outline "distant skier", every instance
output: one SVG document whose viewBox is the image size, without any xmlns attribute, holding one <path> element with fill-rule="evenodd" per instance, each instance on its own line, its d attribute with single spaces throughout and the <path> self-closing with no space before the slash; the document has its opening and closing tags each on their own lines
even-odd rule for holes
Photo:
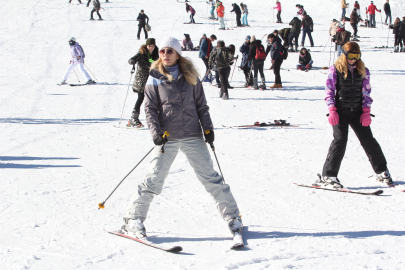
<svg viewBox="0 0 405 270">
<path fill-rule="evenodd" d="M 220 26 L 219 30 L 225 30 L 225 25 L 224 21 L 225 9 L 221 1 L 220 3 L 219 1 L 218 8 L 216 9 L 217 13 L 218 19 Z"/>
<path fill-rule="evenodd" d="M 402 17 L 402 20 L 398 29 L 398 37 L 399 41 L 402 41 L 403 46 L 404 44 L 404 49 L 405 47 L 405 17 Z M 404 50 L 401 46 L 401 52 L 405 52 L 405 49 Z"/>
<path fill-rule="evenodd" d="M 89 7 L 89 5 L 92 0 L 88 0 L 86 7 Z M 108 2 L 110 1 L 106 0 L 106 3 L 110 3 Z M 80 1 L 81 0 L 79 0 L 79 1 Z"/>
<path fill-rule="evenodd" d="M 184 34 L 185 38 L 183 40 L 181 44 L 182 48 L 182 50 L 189 51 L 193 50 L 194 49 L 193 44 L 193 42 L 192 42 L 189 34 Z"/>
<path fill-rule="evenodd" d="M 78 0 L 79 3 L 82 4 L 81 0 Z M 70 4 L 72 0 L 69 0 L 69 4 Z"/>
<path fill-rule="evenodd" d="M 305 12 L 304 11 L 302 22 L 302 32 L 301 47 L 303 47 L 305 42 L 305 38 L 307 34 L 309 39 L 310 41 L 311 47 L 314 47 L 314 44 L 312 36 L 313 28 L 313 21 L 311 17 Z"/>
<path fill-rule="evenodd" d="M 241 21 L 241 10 L 239 6 L 235 3 L 232 4 L 233 9 L 229 12 L 235 12 L 236 16 L 236 20 L 237 26 L 238 27 L 242 26 Z"/>
<path fill-rule="evenodd" d="M 266 54 L 263 46 L 261 40 L 257 40 L 253 35 L 251 39 L 251 44 L 250 48 L 249 57 L 253 62 L 253 68 L 254 72 L 253 85 L 254 89 L 260 89 L 258 88 L 264 89 L 266 88 L 264 72 L 263 73 L 264 66 L 264 62 L 266 58 Z M 261 81 L 262 83 L 259 87 L 258 82 L 258 73 L 260 73 Z"/>
<path fill-rule="evenodd" d="M 194 18 L 194 16 L 196 12 L 191 5 L 189 5 L 186 3 L 185 2 L 186 7 L 186 11 L 187 13 L 190 12 L 190 22 L 188 23 L 195 23 Z"/>
<path fill-rule="evenodd" d="M 371 2 L 367 9 L 367 13 L 370 14 L 370 27 L 375 28 L 376 26 L 375 15 L 375 11 L 380 12 L 382 11 L 380 10 L 378 10 L 376 6 L 372 3 L 374 2 L 372 0 Z"/>
<path fill-rule="evenodd" d="M 283 56 L 284 48 L 281 43 L 281 39 L 273 33 L 268 35 L 268 39 L 271 45 L 270 53 L 271 57 L 271 62 L 273 67 L 273 71 L 275 76 L 275 80 L 274 85 L 269 88 L 273 89 L 281 89 L 282 87 L 281 77 L 280 72 L 281 66 L 283 62 Z"/>
<path fill-rule="evenodd" d="M 90 20 L 94 20 L 93 15 L 94 12 L 96 12 L 99 18 L 99 20 L 103 20 L 99 12 L 100 8 L 101 10 L 101 5 L 99 0 L 93 0 L 93 8 L 91 12 L 91 16 Z"/>
<path fill-rule="evenodd" d="M 343 48 L 343 53 L 329 69 L 325 90 L 326 96 L 325 100 L 328 107 L 329 113 L 328 121 L 332 126 L 334 139 L 331 144 L 323 167 L 321 184 L 331 186 L 334 188 L 342 188 L 343 186 L 337 178 L 347 145 L 349 126 L 352 128 L 365 152 L 369 160 L 376 175 L 376 180 L 388 184 L 392 184 L 392 179 L 387 167 L 387 162 L 380 146 L 373 136 L 370 127 L 371 122 L 370 110 L 373 100 L 370 95 L 371 91 L 370 76 L 370 71 L 366 68 L 364 63 L 361 59 L 361 51 L 359 45 L 354 42 L 347 42 Z"/>
<path fill-rule="evenodd" d="M 312 67 L 313 61 L 311 55 L 306 48 L 301 48 L 299 58 L 299 64 L 297 65 L 297 69 L 302 70 L 310 70 Z"/>
<path fill-rule="evenodd" d="M 392 22 L 391 11 L 390 7 L 389 0 L 386 0 L 386 3 L 384 5 L 384 11 L 386 15 L 385 23 L 387 26 L 387 20 L 389 17 L 389 24 L 393 23 Z"/>
<path fill-rule="evenodd" d="M 139 21 L 138 25 L 138 29 L 137 38 L 139 41 L 140 39 L 141 30 L 143 29 L 145 35 L 145 39 L 148 39 L 148 33 L 145 28 L 146 25 L 149 24 L 149 17 L 145 14 L 143 9 L 142 9 L 137 18 L 137 21 Z"/>
<path fill-rule="evenodd" d="M 360 38 L 359 37 L 357 34 L 358 30 L 358 26 L 357 26 L 360 20 L 361 20 L 359 16 L 358 15 L 357 10 L 358 9 L 354 8 L 350 16 L 350 23 L 353 29 L 353 41 L 359 41 L 354 39 Z"/>
<path fill-rule="evenodd" d="M 156 46 L 154 38 L 149 38 L 144 45 L 140 46 L 139 52 L 128 61 L 130 65 L 133 65 L 133 70 L 135 70 L 135 65 L 137 64 L 136 72 L 132 88 L 135 93 L 138 93 L 138 98 L 135 104 L 132 114 L 131 118 L 128 122 L 127 127 L 131 127 L 140 128 L 144 126 L 139 119 L 140 112 L 140 108 L 143 102 L 144 98 L 144 92 L 145 86 L 149 76 L 149 68 L 153 62 L 159 59 L 159 50 Z"/>
<path fill-rule="evenodd" d="M 303 5 L 297 4 L 296 7 L 298 8 L 297 15 L 298 17 L 299 15 L 302 19 L 304 12 L 305 12 L 304 7 Z"/>
<path fill-rule="evenodd" d="M 298 40 L 301 30 L 302 21 L 297 17 L 294 17 L 292 21 L 288 24 L 291 25 L 291 31 L 289 37 L 289 51 L 292 52 L 297 52 L 298 50 Z M 293 44 L 293 39 L 295 42 L 295 49 L 294 51 Z"/>
<path fill-rule="evenodd" d="M 243 227 L 238 207 L 228 184 L 223 181 L 223 177 L 214 170 L 211 157 L 205 142 L 213 145 L 214 139 L 214 129 L 202 83 L 198 78 L 198 74 L 191 60 L 182 56 L 181 46 L 175 37 L 166 37 L 160 45 L 160 58 L 152 64 L 149 78 L 145 90 L 145 107 L 146 119 L 155 147 L 151 154 L 149 170 L 142 184 L 139 185 L 128 206 L 124 219 L 125 224 L 122 229 L 140 239 L 148 240 L 144 223 L 148 215 L 150 205 L 155 195 L 161 194 L 165 179 L 169 173 L 170 168 L 179 150 L 185 154 L 197 177 L 212 198 L 221 216 L 227 223 L 229 229 L 234 236 L 241 235 Z M 170 133 L 169 137 L 162 137 L 165 131 Z M 160 151 L 164 144 L 164 153 Z"/>
<path fill-rule="evenodd" d="M 272 8 L 277 10 L 277 22 L 275 23 L 282 23 L 281 17 L 281 13 L 282 9 L 281 8 L 281 4 L 279 0 L 276 0 L 276 7 L 274 7 Z M 274 14 L 273 15 L 274 17 Z"/>
<path fill-rule="evenodd" d="M 81 46 L 77 43 L 75 38 L 71 37 L 68 41 L 70 46 L 71 51 L 71 55 L 72 57 L 70 61 L 70 64 L 64 75 L 61 85 L 66 84 L 66 83 L 71 72 L 77 67 L 79 67 L 79 69 L 84 77 L 85 77 L 87 81 L 85 84 L 91 84 L 95 83 L 84 68 L 83 63 L 84 65 L 84 61 L 85 55 Z"/>
<path fill-rule="evenodd" d="M 242 24 L 243 26 L 247 26 L 249 25 L 248 22 L 248 18 L 247 20 L 249 12 L 248 11 L 247 5 L 243 3 L 240 3 L 240 7 L 242 11 L 243 15 L 242 16 Z"/>
<path fill-rule="evenodd" d="M 341 49 L 346 43 L 350 41 L 351 33 L 344 28 L 342 25 L 337 31 L 336 36 L 335 34 L 334 40 L 336 43 L 337 52 L 337 56 L 340 56 L 341 54 Z"/>
<path fill-rule="evenodd" d="M 205 76 L 208 76 L 207 72 L 209 71 L 209 67 L 208 63 L 210 54 L 213 47 L 212 42 L 218 39 L 217 38 L 215 35 L 211 35 L 210 38 L 206 38 L 202 40 L 201 45 L 199 51 L 199 58 L 201 58 L 204 63 L 204 64 L 206 67 Z M 205 81 L 207 79 L 206 77 L 202 79 Z"/>
<path fill-rule="evenodd" d="M 210 19 L 215 19 L 215 13 L 214 15 L 215 7 L 215 1 L 213 0 L 208 0 L 207 4 L 211 5 L 210 15 L 211 13 Z"/>
<path fill-rule="evenodd" d="M 245 81 L 246 81 L 244 86 L 247 87 L 253 86 L 253 76 L 251 70 L 252 72 L 252 61 L 249 56 L 250 49 L 251 43 L 250 44 L 251 36 L 249 35 L 247 36 L 246 36 L 245 40 L 239 51 L 242 53 L 242 56 L 240 68 L 243 70 L 245 77 Z"/>
<path fill-rule="evenodd" d="M 403 45 L 402 38 L 400 38 L 399 33 L 399 29 L 401 25 L 401 21 L 399 17 L 397 17 L 394 22 L 394 26 L 393 24 L 390 28 L 394 29 L 393 30 L 394 38 L 394 52 L 402 52 L 403 50 Z M 401 47 L 399 50 L 399 46 Z"/>
<path fill-rule="evenodd" d="M 346 16 L 345 17 L 346 13 L 346 9 L 348 8 L 348 3 L 346 3 L 346 0 L 341 0 L 342 15 L 341 18 L 342 22 L 344 20 Z"/>
</svg>

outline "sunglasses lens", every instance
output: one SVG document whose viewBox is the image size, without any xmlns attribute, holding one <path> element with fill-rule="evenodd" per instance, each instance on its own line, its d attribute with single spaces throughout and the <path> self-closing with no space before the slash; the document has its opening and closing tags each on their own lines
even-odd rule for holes
<svg viewBox="0 0 405 270">
<path fill-rule="evenodd" d="M 173 52 L 173 50 L 171 49 L 165 50 L 163 49 L 158 52 L 161 54 L 166 54 L 164 53 L 168 54 L 172 54 Z"/>
</svg>

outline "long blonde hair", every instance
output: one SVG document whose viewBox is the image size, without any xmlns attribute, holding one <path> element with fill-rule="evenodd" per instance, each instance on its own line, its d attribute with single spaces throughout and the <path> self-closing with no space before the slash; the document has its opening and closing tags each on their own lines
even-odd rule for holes
<svg viewBox="0 0 405 270">
<path fill-rule="evenodd" d="M 343 73 L 345 79 L 347 78 L 348 74 L 348 62 L 346 56 L 342 53 L 335 63 L 335 66 L 337 70 L 341 73 Z M 359 45 L 355 42 L 348 42 L 343 46 L 342 50 L 344 50 L 347 52 L 351 51 L 352 52 L 356 52 L 361 53 Z M 356 69 L 360 75 L 364 78 L 366 74 L 366 70 L 365 65 L 361 58 L 360 59 L 356 61 Z"/>
<path fill-rule="evenodd" d="M 192 85 L 196 85 L 197 83 L 197 79 L 199 75 L 191 60 L 187 57 L 182 57 L 181 55 L 177 54 L 179 57 L 177 63 L 179 66 L 180 73 L 182 73 L 188 83 Z M 154 69 L 168 78 L 169 82 L 174 80 L 173 76 L 169 73 L 164 65 L 160 57 L 159 59 L 153 62 L 151 66 L 150 70 Z"/>
</svg>

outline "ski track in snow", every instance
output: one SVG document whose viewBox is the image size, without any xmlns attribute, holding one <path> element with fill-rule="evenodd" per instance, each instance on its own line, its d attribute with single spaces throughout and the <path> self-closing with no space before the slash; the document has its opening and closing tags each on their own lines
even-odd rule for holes
<svg viewBox="0 0 405 270">
<path fill-rule="evenodd" d="M 247 0 L 250 27 L 218 32 L 218 24 L 200 17 L 208 17 L 209 6 L 203 1 L 189 2 L 197 10 L 196 22 L 206 24 L 184 25 L 189 19 L 183 4 L 172 0 L 101 2 L 103 9 L 99 12 L 105 21 L 89 21 L 91 9 L 72 1 L 27 0 L 23 1 L 3 1 L 0 11 L 0 41 L 2 60 L 0 66 L 0 227 L 0 269 L 8 269 L 321 269 L 402 269 L 405 262 L 403 256 L 405 231 L 404 196 L 398 190 L 380 185 L 368 176 L 373 175 L 368 159 L 355 135 L 350 130 L 348 144 L 339 177 L 345 187 L 357 190 L 384 189 L 384 195 L 377 197 L 338 193 L 295 187 L 293 182 L 312 184 L 321 169 L 332 138 L 332 130 L 326 119 L 327 109 L 324 100 L 325 70 L 297 71 L 298 54 L 290 54 L 282 66 L 283 90 L 259 91 L 237 88 L 229 90 L 230 98 L 227 102 L 218 98 L 218 87 L 203 83 L 215 129 L 216 153 L 226 181 L 230 186 L 240 208 L 244 225 L 245 248 L 239 251 L 229 250 L 232 239 L 226 224 L 220 217 L 211 199 L 197 179 L 185 156 L 180 152 L 171 168 L 161 195 L 155 197 L 145 223 L 150 239 L 160 244 L 182 246 L 184 250 L 178 254 L 167 253 L 105 233 L 102 229 L 117 229 L 121 227 L 128 201 L 142 181 L 148 169 L 148 158 L 129 176 L 101 210 L 97 207 L 153 145 L 149 130 L 116 129 L 128 90 L 128 95 L 121 124 L 125 125 L 137 98 L 132 89 L 133 75 L 129 86 L 131 66 L 127 62 L 145 41 L 143 31 L 138 42 L 136 17 L 142 8 L 149 17 L 152 30 L 149 36 L 155 38 L 158 45 L 164 36 L 171 35 L 182 40 L 185 33 L 189 33 L 195 46 L 203 33 L 214 34 L 227 45 L 234 44 L 238 50 L 247 34 L 261 38 L 276 29 L 285 28 L 296 13 L 295 3 L 282 2 L 282 18 L 285 24 L 273 24 L 273 1 Z M 404 53 L 390 53 L 391 49 L 374 48 L 393 44 L 392 31 L 381 25 L 381 17 L 376 14 L 377 29 L 359 28 L 362 58 L 371 72 L 373 121 L 371 127 L 387 158 L 390 171 L 397 182 L 405 185 L 403 152 L 405 148 L 403 120 Z M 302 0 L 302 4 L 315 23 L 314 40 L 316 47 L 310 49 L 315 67 L 324 67 L 336 60 L 329 46 L 328 30 L 332 18 L 341 16 L 340 0 L 326 0 L 321 5 L 316 1 Z M 85 64 L 100 84 L 78 87 L 58 86 L 69 63 L 70 53 L 67 40 L 73 35 L 82 46 L 86 54 Z M 256 121 L 270 122 L 276 119 L 285 119 L 292 124 L 302 124 L 297 128 L 226 129 L 221 126 L 252 124 Z M 391 0 L 393 19 L 405 15 L 405 0 Z M 197 52 L 183 52 L 184 56 L 190 57 L 202 74 L 205 68 Z M 225 3 L 227 28 L 236 26 L 230 3 Z M 267 58 L 264 71 L 268 87 L 274 83 L 274 76 Z M 231 85 L 244 85 L 244 74 L 235 68 Z M 68 82 L 74 84 L 83 83 L 84 79 L 77 70 L 78 79 L 73 72 Z M 363 19 L 366 2 L 360 1 Z M 139 120 L 146 122 L 143 111 Z"/>
</svg>

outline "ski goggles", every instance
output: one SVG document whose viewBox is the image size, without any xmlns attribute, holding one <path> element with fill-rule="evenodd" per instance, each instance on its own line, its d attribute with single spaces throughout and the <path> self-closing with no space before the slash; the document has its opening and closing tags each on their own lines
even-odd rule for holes
<svg viewBox="0 0 405 270">
<path fill-rule="evenodd" d="M 165 53 L 169 55 L 173 54 L 174 50 L 172 49 L 168 49 L 166 50 L 163 49 L 159 50 L 160 55 L 161 54 L 165 54 Z"/>
<path fill-rule="evenodd" d="M 351 52 L 349 51 L 347 52 L 343 50 L 342 51 L 346 57 L 347 59 L 352 60 L 359 60 L 361 57 L 361 53 L 357 52 Z"/>
</svg>

